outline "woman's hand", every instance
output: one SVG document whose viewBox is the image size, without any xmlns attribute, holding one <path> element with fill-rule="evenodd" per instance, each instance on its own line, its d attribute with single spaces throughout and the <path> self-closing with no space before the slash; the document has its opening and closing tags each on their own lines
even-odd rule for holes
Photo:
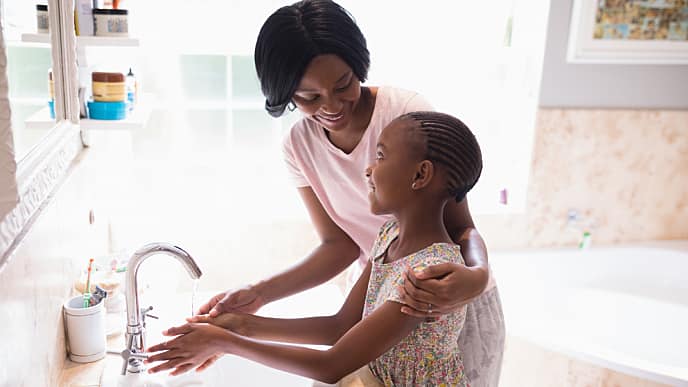
<svg viewBox="0 0 688 387">
<path fill-rule="evenodd" d="M 224 313 L 214 317 L 207 315 L 198 315 L 185 319 L 190 323 L 202 323 L 211 324 L 231 331 L 244 336 L 248 334 L 247 326 L 248 320 L 247 318 L 251 316 L 247 314 L 229 313 Z"/>
<path fill-rule="evenodd" d="M 254 313 L 267 302 L 260 294 L 254 286 L 248 286 L 244 288 L 236 290 L 230 290 L 217 294 L 199 308 L 197 314 L 202 315 L 207 314 L 213 318 L 223 313 L 232 312 Z"/>
<path fill-rule="evenodd" d="M 465 305 L 481 294 L 486 285 L 488 275 L 484 269 L 467 267 L 463 264 L 451 263 L 444 263 L 431 266 L 417 273 L 412 270 L 407 271 L 402 299 L 405 305 L 401 310 L 402 312 L 415 317 L 435 317 L 452 312 Z"/>
<path fill-rule="evenodd" d="M 188 323 L 181 326 L 170 328 L 162 333 L 166 336 L 178 336 L 168 341 L 149 347 L 146 352 L 162 352 L 149 357 L 144 363 L 149 363 L 162 361 L 163 363 L 149 369 L 149 374 L 170 369 L 174 369 L 171 375 L 177 375 L 188 371 L 194 368 L 198 371 L 202 371 L 224 354 L 230 343 L 231 333 L 217 326 L 205 324 Z"/>
</svg>

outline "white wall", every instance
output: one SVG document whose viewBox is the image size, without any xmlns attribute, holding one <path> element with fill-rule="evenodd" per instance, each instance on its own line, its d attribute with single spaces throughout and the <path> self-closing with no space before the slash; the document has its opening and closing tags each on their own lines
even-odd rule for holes
<svg viewBox="0 0 688 387">
<path fill-rule="evenodd" d="M 554 0 L 551 2 L 547 36 L 546 51 L 543 68 L 540 96 L 540 107 L 585 108 L 638 108 L 661 109 L 688 109 L 688 65 L 622 65 L 600 64 L 571 64 L 566 62 L 567 45 L 573 0 Z"/>
</svg>

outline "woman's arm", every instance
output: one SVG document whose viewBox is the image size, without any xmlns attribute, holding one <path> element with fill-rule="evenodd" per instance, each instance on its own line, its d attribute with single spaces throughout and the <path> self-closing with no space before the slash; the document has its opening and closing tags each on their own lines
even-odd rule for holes
<svg viewBox="0 0 688 387">
<path fill-rule="evenodd" d="M 298 190 L 318 234 L 321 242 L 304 260 L 292 267 L 254 285 L 238 290 L 232 290 L 218 294 L 200 308 L 197 314 L 209 314 L 215 316 L 227 312 L 240 312 L 253 313 L 262 306 L 268 303 L 319 285 L 334 277 L 341 272 L 357 259 L 360 253 L 360 249 L 353 241 L 328 215 L 311 187 L 303 187 Z"/>
<path fill-rule="evenodd" d="M 255 339 L 293 343 L 309 344 L 332 345 L 336 342 L 352 327 L 359 322 L 362 316 L 364 303 L 372 264 L 368 263 L 365 269 L 354 286 L 337 314 L 330 316 L 293 319 L 271 318 L 245 314 L 226 313 L 215 317 L 205 315 L 195 316 L 186 320 L 192 323 L 207 323 L 222 327 L 243 336 Z"/>
<path fill-rule="evenodd" d="M 334 222 L 326 212 L 311 187 L 303 187 L 298 189 L 300 195 L 306 206 L 313 224 L 319 236 L 321 243 L 306 259 L 291 268 L 268 279 L 256 285 L 257 291 L 269 302 L 309 289 L 325 282 L 340 273 L 359 257 L 360 249 L 346 233 L 338 226 Z"/>
<path fill-rule="evenodd" d="M 481 294 L 488 284 L 489 274 L 487 251 L 484 241 L 475 227 L 468 208 L 467 199 L 459 203 L 452 201 L 445 206 L 444 219 L 445 227 L 456 244 L 460 245 L 465 264 L 453 263 L 447 263 L 431 266 L 419 273 L 408 272 L 405 283 L 404 312 L 416 316 L 435 316 L 452 312 Z M 428 304 L 432 304 L 432 313 L 428 313 Z"/>
<path fill-rule="evenodd" d="M 466 266 L 478 271 L 482 271 L 484 275 L 488 275 L 488 258 L 487 249 L 484 241 L 475 226 L 467 203 L 467 198 L 460 202 L 450 201 L 445 208 L 444 215 L 444 222 L 447 229 L 454 242 L 460 245 Z M 484 285 L 488 285 L 486 279 Z"/>
</svg>

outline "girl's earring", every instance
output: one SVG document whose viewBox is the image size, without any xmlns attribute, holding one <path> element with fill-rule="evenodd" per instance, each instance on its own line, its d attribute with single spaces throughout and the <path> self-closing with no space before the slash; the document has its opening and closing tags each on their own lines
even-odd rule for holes
<svg viewBox="0 0 688 387">
<path fill-rule="evenodd" d="M 287 109 L 291 112 L 295 111 L 297 107 L 293 101 L 290 101 L 288 105 L 287 104 Z"/>
<path fill-rule="evenodd" d="M 416 189 L 416 184 L 414 181 L 411 186 L 413 188 L 411 189 Z"/>
</svg>

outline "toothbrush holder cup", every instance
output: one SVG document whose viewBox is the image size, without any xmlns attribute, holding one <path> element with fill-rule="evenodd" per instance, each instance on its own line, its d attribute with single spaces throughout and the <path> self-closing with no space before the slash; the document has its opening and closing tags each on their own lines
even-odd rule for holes
<svg viewBox="0 0 688 387">
<path fill-rule="evenodd" d="M 95 305 L 83 308 L 83 295 L 78 295 L 65 302 L 63 306 L 63 314 L 68 346 L 68 351 L 70 360 L 80 363 L 86 363 L 96 361 L 102 359 L 106 354 L 106 343 L 105 314 L 104 303 L 101 301 Z"/>
</svg>

